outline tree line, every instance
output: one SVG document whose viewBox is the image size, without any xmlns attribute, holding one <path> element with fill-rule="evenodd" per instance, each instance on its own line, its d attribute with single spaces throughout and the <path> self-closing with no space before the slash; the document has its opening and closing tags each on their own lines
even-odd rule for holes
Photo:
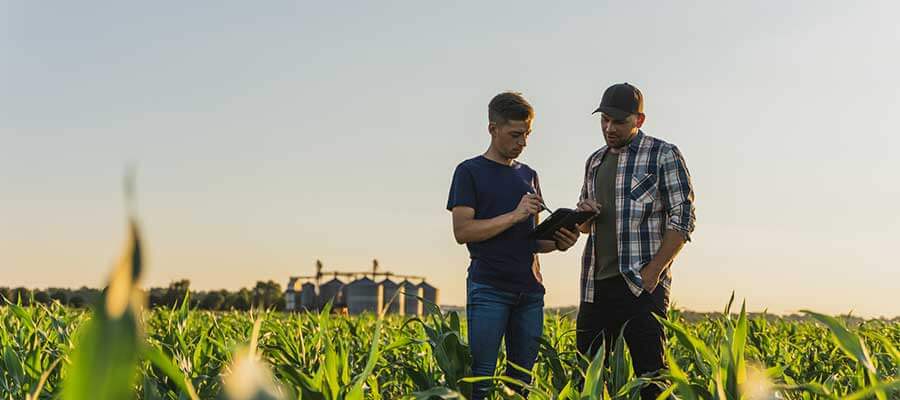
<svg viewBox="0 0 900 400">
<path fill-rule="evenodd" d="M 149 308 L 167 307 L 180 307 L 186 297 L 189 301 L 189 306 L 196 309 L 216 311 L 227 311 L 231 310 L 244 311 L 254 308 L 285 310 L 285 300 L 281 285 L 273 281 L 258 281 L 254 287 L 230 291 L 224 289 L 209 291 L 191 291 L 189 280 L 181 280 L 170 283 L 167 287 L 155 287 L 147 290 Z M 48 304 L 55 302 L 74 308 L 83 308 L 98 301 L 102 293 L 102 289 L 83 287 L 77 289 L 67 288 L 55 288 L 37 289 L 0 287 L 0 306 L 5 306 L 7 301 L 15 304 L 30 305 L 35 303 Z"/>
</svg>

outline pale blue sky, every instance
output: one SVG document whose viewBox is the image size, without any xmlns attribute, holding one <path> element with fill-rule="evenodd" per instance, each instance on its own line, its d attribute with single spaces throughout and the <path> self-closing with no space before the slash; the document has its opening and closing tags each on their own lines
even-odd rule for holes
<svg viewBox="0 0 900 400">
<path fill-rule="evenodd" d="M 125 234 L 120 180 L 127 162 L 138 164 L 139 206 L 149 247 L 148 285 L 187 277 L 197 289 L 233 288 L 310 273 L 317 258 L 330 268 L 367 269 L 373 257 L 393 272 L 426 275 L 441 291 L 442 303 L 463 304 L 467 252 L 453 241 L 445 202 L 454 165 L 487 149 L 486 104 L 497 91 L 521 90 L 536 108 L 535 132 L 522 159 L 540 172 L 550 207 L 573 206 L 580 190 L 584 160 L 603 140 L 592 111 L 607 85 L 625 80 L 641 88 L 646 96 L 646 132 L 679 145 L 694 178 L 698 221 L 694 238 L 676 262 L 673 299 L 680 306 L 700 310 L 722 309 L 732 290 L 753 309 L 787 313 L 802 308 L 875 316 L 899 314 L 900 270 L 894 257 L 900 232 L 898 134 L 900 101 L 900 6 L 895 2 L 633 2 L 613 5 L 595 1 L 436 4 L 428 2 L 236 2 L 206 6 L 181 2 L 128 4 L 87 2 L 46 4 L 20 1 L 0 5 L 0 266 L 5 273 L 0 286 L 100 286 Z M 576 304 L 581 241 L 570 253 L 543 256 L 548 306 Z"/>
</svg>

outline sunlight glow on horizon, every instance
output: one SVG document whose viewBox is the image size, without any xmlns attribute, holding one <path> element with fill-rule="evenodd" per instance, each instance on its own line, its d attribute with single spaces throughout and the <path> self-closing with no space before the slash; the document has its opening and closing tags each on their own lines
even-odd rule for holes
<svg viewBox="0 0 900 400">
<path fill-rule="evenodd" d="M 644 132 L 676 144 L 685 156 L 696 191 L 697 229 L 674 265 L 672 303 L 696 311 L 721 311 L 733 291 L 751 310 L 787 314 L 806 308 L 825 313 L 891 317 L 900 315 L 900 306 L 885 300 L 885 294 L 900 293 L 900 270 L 892 265 L 900 218 L 893 210 L 899 202 L 900 124 L 900 53 L 884 50 L 898 47 L 900 2 L 872 2 L 846 7 L 837 2 L 746 2 L 723 4 L 709 0 L 689 5 L 660 2 L 648 5 L 577 2 L 549 7 L 536 1 L 513 8 L 496 4 L 361 3 L 356 6 L 284 4 L 177 5 L 73 4 L 53 7 L 25 2 L 4 5 L 0 51 L 7 56 L 0 69 L 0 268 L 7 272 L 0 287 L 100 287 L 126 234 L 122 168 L 137 164 L 137 206 L 147 246 L 146 287 L 157 287 L 188 278 L 194 290 L 235 289 L 270 279 L 284 286 L 291 275 L 307 275 L 320 258 L 328 269 L 365 270 L 377 258 L 385 271 L 427 277 L 439 290 L 444 304 L 465 303 L 466 247 L 455 244 L 445 203 L 454 166 L 487 149 L 486 108 L 490 97 L 503 90 L 520 90 L 535 107 L 534 133 L 521 159 L 539 172 L 548 205 L 571 208 L 579 198 L 585 157 L 604 143 L 591 113 L 608 83 L 630 81 L 644 92 L 648 117 Z M 571 251 L 541 255 L 548 307 L 577 305 L 583 236 Z M 531 21 L 528 25 L 498 23 L 498 14 L 508 21 Z M 603 40 L 629 32 L 629 40 Z"/>
</svg>

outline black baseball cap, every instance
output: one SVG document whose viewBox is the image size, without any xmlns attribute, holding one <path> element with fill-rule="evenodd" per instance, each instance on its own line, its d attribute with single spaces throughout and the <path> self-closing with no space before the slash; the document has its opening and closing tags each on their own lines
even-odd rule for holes
<svg viewBox="0 0 900 400">
<path fill-rule="evenodd" d="M 643 113 L 643 97 L 641 92 L 635 87 L 627 83 L 614 84 L 605 90 L 600 105 L 593 113 L 601 112 L 617 120 L 624 119 L 633 114 Z"/>
</svg>

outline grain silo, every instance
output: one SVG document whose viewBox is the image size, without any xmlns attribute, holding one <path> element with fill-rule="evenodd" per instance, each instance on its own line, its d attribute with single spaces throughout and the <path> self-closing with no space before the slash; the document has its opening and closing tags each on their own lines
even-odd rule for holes
<svg viewBox="0 0 900 400">
<path fill-rule="evenodd" d="M 366 311 L 391 313 L 410 316 L 423 315 L 428 308 L 426 304 L 438 302 L 438 289 L 425 283 L 425 277 L 409 275 L 397 275 L 389 271 L 381 271 L 377 260 L 373 260 L 371 271 L 324 271 L 321 261 L 316 262 L 315 275 L 291 277 L 284 294 L 286 308 L 290 310 L 320 310 L 327 304 L 332 304 L 331 311 L 338 314 L 358 314 Z M 323 278 L 334 276 L 322 285 Z M 345 278 L 349 283 L 340 280 Z M 398 283 L 399 278 L 404 280 Z"/>
<path fill-rule="evenodd" d="M 341 287 L 339 296 L 340 298 L 340 302 L 336 303 L 337 304 L 346 308 L 348 296 L 348 285 L 346 284 Z"/>
<path fill-rule="evenodd" d="M 321 308 L 330 301 L 333 305 L 344 304 L 344 299 L 342 294 L 345 284 L 337 278 L 335 278 L 323 284 L 319 288 L 318 304 Z"/>
<path fill-rule="evenodd" d="M 399 293 L 401 286 L 389 279 L 385 279 L 379 283 L 383 288 L 383 302 L 385 303 L 392 302 L 388 306 L 387 313 L 399 314 L 403 314 L 405 310 L 405 296 L 400 295 Z"/>
<path fill-rule="evenodd" d="M 306 282 L 301 285 L 299 308 L 305 310 L 315 310 L 317 306 L 317 301 L 316 286 L 310 282 Z"/>
<path fill-rule="evenodd" d="M 418 286 L 420 291 L 421 295 L 429 305 L 423 305 L 423 310 L 424 314 L 429 313 L 429 310 L 436 308 L 437 304 L 438 296 L 438 289 L 432 286 L 423 280 Z"/>
<path fill-rule="evenodd" d="M 404 280 L 400 285 L 405 300 L 404 315 L 422 315 L 422 305 L 417 296 L 422 297 L 422 292 L 420 287 L 408 280 Z"/>
<path fill-rule="evenodd" d="M 371 279 L 364 277 L 347 284 L 347 294 L 346 301 L 349 313 L 352 315 L 360 314 L 364 312 L 370 312 L 375 313 L 379 312 L 383 301 L 383 288 Z"/>
<path fill-rule="evenodd" d="M 295 290 L 295 286 L 298 278 L 291 277 L 286 287 L 285 294 L 285 309 L 290 311 L 297 309 L 297 294 Z"/>
</svg>

